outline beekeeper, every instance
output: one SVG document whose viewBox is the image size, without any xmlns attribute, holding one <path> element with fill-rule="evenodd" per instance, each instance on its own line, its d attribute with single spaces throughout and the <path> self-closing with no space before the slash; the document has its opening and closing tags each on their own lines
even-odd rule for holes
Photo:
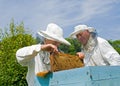
<svg viewBox="0 0 120 86">
<path fill-rule="evenodd" d="M 74 32 L 73 31 L 70 35 L 70 37 L 75 38 L 77 38 L 82 45 L 81 50 L 82 48 L 82 52 L 78 52 L 77 55 L 81 56 L 83 52 L 84 56 L 85 54 L 84 58 L 80 58 L 83 59 L 85 66 L 101 66 L 112 65 L 110 66 L 116 65 L 120 65 L 120 56 L 116 50 L 108 43 L 108 41 L 102 38 L 97 36 L 96 30 L 92 27 L 88 27 L 87 25 L 77 25 L 76 27 L 75 25 Z"/>
<path fill-rule="evenodd" d="M 50 69 L 50 62 L 49 57 L 51 52 L 58 52 L 58 47 L 61 43 L 63 44 L 70 45 L 70 43 L 66 40 L 63 38 L 63 32 L 62 28 L 57 25 L 53 23 L 49 23 L 51 24 L 48 24 L 46 31 L 42 31 L 42 30 L 38 32 L 39 35 L 43 37 L 44 37 L 44 43 L 42 44 L 38 44 L 30 46 L 27 46 L 17 50 L 16 55 L 16 57 L 18 61 L 21 65 L 29 67 L 28 68 L 28 72 L 26 77 L 28 85 L 29 86 L 36 86 L 34 85 L 35 81 L 34 83 L 34 78 L 37 76 L 44 76 L 44 74 L 48 73 L 48 72 Z"/>
</svg>

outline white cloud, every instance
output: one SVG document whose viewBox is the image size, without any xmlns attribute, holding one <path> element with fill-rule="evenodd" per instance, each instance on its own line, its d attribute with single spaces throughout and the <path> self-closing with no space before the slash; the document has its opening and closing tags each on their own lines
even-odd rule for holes
<svg viewBox="0 0 120 86">
<path fill-rule="evenodd" d="M 38 11 L 40 12 L 36 13 L 40 15 L 37 15 L 37 18 L 43 20 L 45 20 L 41 22 L 45 24 L 42 25 L 45 25 L 50 22 L 56 22 L 63 25 L 63 26 L 67 26 L 72 25 L 77 23 L 89 21 L 91 19 L 96 16 L 103 15 L 110 11 L 111 10 L 113 5 L 111 4 L 114 3 L 118 0 L 104 0 L 104 2 L 100 0 L 94 0 L 78 1 L 76 2 L 75 0 L 67 1 L 69 0 L 58 2 L 58 0 L 54 0 L 52 1 L 42 2 L 40 6 L 40 9 L 38 5 Z"/>
</svg>

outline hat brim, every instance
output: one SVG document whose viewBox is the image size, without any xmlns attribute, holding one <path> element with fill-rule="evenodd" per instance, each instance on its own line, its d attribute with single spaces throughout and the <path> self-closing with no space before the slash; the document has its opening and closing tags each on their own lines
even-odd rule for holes
<svg viewBox="0 0 120 86">
<path fill-rule="evenodd" d="M 85 30 L 88 30 L 90 32 L 95 32 L 95 29 L 93 28 L 89 28 L 91 29 L 86 29 L 75 31 L 70 34 L 70 38 L 76 38 L 76 35 L 81 32 Z"/>
<path fill-rule="evenodd" d="M 56 35 L 47 33 L 46 31 L 39 31 L 38 34 L 44 37 L 44 38 L 52 40 L 57 41 L 64 44 L 68 45 L 72 45 L 70 43 L 63 38 L 58 37 L 60 38 L 58 38 Z"/>
</svg>

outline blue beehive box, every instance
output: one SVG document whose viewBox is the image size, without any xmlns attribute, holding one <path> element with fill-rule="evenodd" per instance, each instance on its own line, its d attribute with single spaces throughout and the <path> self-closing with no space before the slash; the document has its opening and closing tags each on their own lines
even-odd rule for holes
<svg viewBox="0 0 120 86">
<path fill-rule="evenodd" d="M 86 67 L 78 68 L 67 70 L 56 72 L 48 74 L 45 78 L 37 77 L 35 79 L 36 85 L 34 86 L 120 86 L 120 67 L 118 66 L 94 66 L 90 67 Z"/>
</svg>

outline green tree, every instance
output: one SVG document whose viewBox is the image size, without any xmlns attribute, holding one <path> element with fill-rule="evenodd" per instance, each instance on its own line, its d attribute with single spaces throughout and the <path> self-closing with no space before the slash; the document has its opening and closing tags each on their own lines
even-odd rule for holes
<svg viewBox="0 0 120 86">
<path fill-rule="evenodd" d="M 61 44 L 59 48 L 64 52 L 66 53 L 73 54 L 73 55 L 77 53 L 75 52 L 80 52 L 81 50 L 81 45 L 78 41 L 77 39 L 73 39 L 67 38 L 65 39 L 71 43 L 71 46 L 67 46 L 63 44 L 62 45 Z"/>
<path fill-rule="evenodd" d="M 109 42 L 120 55 L 120 40 L 114 40 L 116 41 L 109 40 Z"/>
<path fill-rule="evenodd" d="M 0 35 L 1 38 L 0 43 L 0 86 L 27 86 L 26 80 L 25 76 L 26 77 L 27 68 L 25 67 L 23 67 L 17 62 L 16 57 L 15 55 L 17 50 L 22 47 L 31 45 L 36 43 L 36 41 L 31 35 L 26 32 L 28 31 L 25 31 L 24 24 L 22 23 L 18 24 L 20 25 L 15 25 L 13 19 L 12 22 L 11 21 L 9 29 L 3 32 L 2 29 L 0 33 L 3 33 L 1 34 Z"/>
</svg>

